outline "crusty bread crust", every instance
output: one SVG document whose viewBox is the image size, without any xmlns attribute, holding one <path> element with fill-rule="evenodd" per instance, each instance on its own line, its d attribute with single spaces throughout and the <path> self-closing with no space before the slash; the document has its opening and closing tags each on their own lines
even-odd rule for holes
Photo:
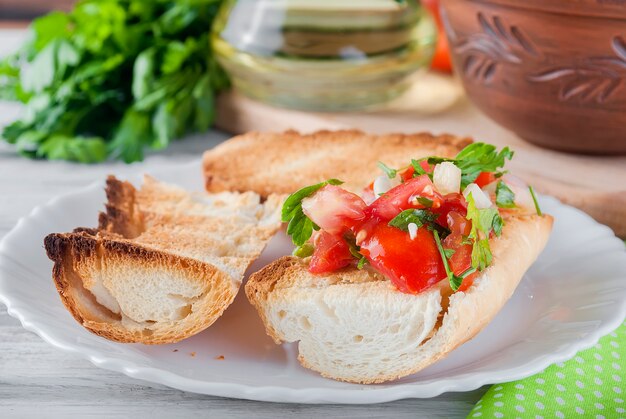
<svg viewBox="0 0 626 419">
<path fill-rule="evenodd" d="M 244 194 L 194 195 L 146 176 L 141 189 L 110 176 L 106 185 L 106 211 L 100 214 L 98 229 L 79 228 L 70 233 L 48 235 L 43 242 L 49 257 L 53 262 L 53 279 L 63 303 L 77 321 L 91 332 L 114 341 L 153 344 L 174 343 L 193 335 L 210 326 L 234 300 L 245 272 L 280 226 L 278 214 L 282 197 L 270 196 L 262 206 L 259 196 L 251 192 Z M 169 313 L 158 305 L 170 303 L 173 308 Z"/>
<path fill-rule="evenodd" d="M 240 191 L 254 191 L 265 197 L 273 193 L 288 194 L 306 186 L 331 178 L 338 178 L 345 182 L 344 187 L 350 190 L 359 192 L 376 176 L 380 174 L 376 162 L 381 161 L 393 168 L 407 165 L 407 158 L 432 155 L 454 157 L 462 148 L 470 143 L 471 139 L 444 134 L 436 136 L 428 133 L 404 134 L 370 135 L 358 130 L 330 131 L 320 131 L 305 135 L 291 130 L 283 133 L 270 133 L 252 132 L 237 136 L 206 152 L 203 158 L 203 167 L 207 192 L 216 192 L 225 190 Z"/>
<path fill-rule="evenodd" d="M 333 359 L 333 349 L 321 350 L 318 345 L 314 352 L 312 342 L 318 338 L 303 331 L 299 337 L 291 336 L 290 341 L 299 341 L 299 360 L 304 367 L 317 371 L 323 376 L 343 381 L 366 384 L 386 382 L 415 373 L 443 358 L 455 348 L 474 337 L 493 319 L 513 293 L 523 275 L 537 257 L 547 242 L 553 221 L 551 216 L 526 215 L 507 218 L 502 236 L 491 240 L 493 263 L 467 291 L 452 294 L 447 302 L 442 280 L 437 286 L 441 287 L 442 320 L 437 323 L 430 334 L 424 339 L 405 343 L 414 348 L 382 373 L 375 364 L 364 373 L 362 367 L 357 374 L 351 366 L 363 363 L 363 359 Z M 352 268 L 344 270 L 335 275 L 320 276 L 309 274 L 303 261 L 293 257 L 284 257 L 274 262 L 251 276 L 245 288 L 247 297 L 258 312 L 265 325 L 268 334 L 278 343 L 285 341 L 285 331 L 272 320 L 274 316 L 272 304 L 281 301 L 284 312 L 288 309 L 297 314 L 302 308 L 302 301 L 281 294 L 286 289 L 294 287 L 305 287 L 330 289 L 330 285 L 345 278 L 357 278 L 361 281 L 381 281 L 380 275 Z M 386 347 L 361 347 L 367 340 L 367 335 L 364 340 L 354 343 L 354 348 L 347 353 L 369 353 L 385 351 Z M 381 299 L 398 292 L 393 286 L 380 288 L 379 294 Z M 414 296 L 411 305 L 433 295 L 426 292 Z M 347 335 L 341 342 L 348 342 L 353 330 L 340 330 L 334 332 Z M 407 307 L 403 305 L 398 307 L 394 319 L 401 318 Z"/>
<path fill-rule="evenodd" d="M 177 256 L 136 245 L 126 240 L 110 237 L 102 233 L 91 235 L 87 231 L 80 230 L 69 234 L 51 234 L 46 237 L 44 243 L 49 258 L 54 261 L 53 280 L 64 305 L 76 320 L 88 330 L 107 339 L 124 343 L 164 344 L 173 343 L 194 335 L 208 327 L 217 320 L 235 298 L 238 288 L 229 276 L 212 265 L 192 259 Z M 90 276 L 94 271 L 100 269 L 104 263 L 116 269 L 115 264 L 132 271 L 133 267 L 147 271 L 177 270 L 190 281 L 201 281 L 204 292 L 197 297 L 189 314 L 182 319 L 165 324 L 147 322 L 134 324 L 123 323 L 121 316 L 103 307 L 83 285 L 83 278 Z"/>
</svg>

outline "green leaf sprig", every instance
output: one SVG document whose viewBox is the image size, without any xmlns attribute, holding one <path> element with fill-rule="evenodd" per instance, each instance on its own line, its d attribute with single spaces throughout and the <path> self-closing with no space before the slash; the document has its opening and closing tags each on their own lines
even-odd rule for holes
<svg viewBox="0 0 626 419">
<path fill-rule="evenodd" d="M 502 181 L 498 181 L 496 188 L 496 205 L 500 208 L 512 208 L 516 207 L 515 202 L 515 195 L 513 191 Z"/>
<path fill-rule="evenodd" d="M 450 233 L 449 229 L 442 226 L 436 222 L 440 215 L 427 210 L 419 209 L 408 209 L 401 212 L 388 223 L 389 226 L 395 227 L 407 232 L 409 231 L 408 226 L 413 222 L 419 228 L 423 226 L 431 230 L 438 231 L 444 238 Z"/>
<path fill-rule="evenodd" d="M 471 256 L 472 264 L 472 268 L 482 271 L 490 265 L 492 261 L 492 255 L 489 243 L 489 237 L 492 231 L 498 237 L 501 235 L 504 222 L 497 209 L 493 208 L 477 209 L 471 192 L 466 198 L 468 204 L 467 209 L 467 219 L 471 221 L 472 225 L 468 239 L 471 240 L 473 246 Z"/>
<path fill-rule="evenodd" d="M 435 230 L 433 233 L 435 241 L 443 263 L 450 286 L 453 291 L 457 291 L 466 277 L 474 273 L 477 269 L 473 267 L 468 269 L 460 275 L 455 275 L 451 269 L 449 265 L 449 259 L 454 253 L 454 249 L 445 249 L 442 244 L 441 239 L 438 232 Z"/>
<path fill-rule="evenodd" d="M 343 182 L 337 179 L 329 179 L 329 180 L 305 187 L 290 195 L 283 204 L 281 215 L 282 222 L 288 223 L 287 234 L 291 237 L 294 244 L 299 247 L 304 245 L 311 236 L 314 229 L 316 230 L 320 229 L 304 213 L 302 209 L 302 200 L 312 195 L 321 188 L 326 185 L 341 185 Z"/>
<path fill-rule="evenodd" d="M 495 172 L 504 167 L 506 159 L 510 160 L 515 153 L 507 147 L 498 152 L 494 145 L 479 142 L 470 144 L 458 153 L 454 159 L 439 157 L 429 157 L 417 160 L 412 160 L 412 165 L 415 171 L 415 176 L 427 174 L 421 166 L 420 162 L 425 161 L 429 164 L 433 165 L 443 162 L 453 162 L 461 171 L 461 186 L 463 188 L 475 181 L 481 172 Z M 500 176 L 504 173 L 499 172 L 495 175 Z M 431 178 L 433 174 L 428 174 Z"/>
<path fill-rule="evenodd" d="M 15 146 L 19 153 L 30 158 L 60 159 L 88 163 L 99 162 L 111 157 L 131 162 L 143 159 L 145 148 L 161 149 L 190 131 L 205 131 L 212 125 L 215 114 L 214 95 L 229 85 L 228 79 L 217 63 L 210 47 L 209 34 L 221 0 L 163 0 L 155 1 L 133 0 L 80 0 L 70 13 L 54 12 L 33 21 L 30 40 L 15 54 L 0 61 L 0 99 L 19 101 L 25 104 L 24 116 L 3 129 L 2 138 Z"/>
</svg>

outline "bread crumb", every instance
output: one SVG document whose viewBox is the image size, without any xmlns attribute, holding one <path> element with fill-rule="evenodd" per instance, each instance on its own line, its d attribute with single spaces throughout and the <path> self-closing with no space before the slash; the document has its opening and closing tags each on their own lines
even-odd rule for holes
<svg viewBox="0 0 626 419">
<path fill-rule="evenodd" d="M 178 352 L 178 349 L 175 349 L 171 352 Z"/>
<path fill-rule="evenodd" d="M 191 352 L 190 355 L 191 357 L 195 357 L 196 356 L 196 352 Z"/>
<path fill-rule="evenodd" d="M 222 355 L 220 355 L 214 358 L 217 360 L 223 360 L 226 358 Z"/>
</svg>

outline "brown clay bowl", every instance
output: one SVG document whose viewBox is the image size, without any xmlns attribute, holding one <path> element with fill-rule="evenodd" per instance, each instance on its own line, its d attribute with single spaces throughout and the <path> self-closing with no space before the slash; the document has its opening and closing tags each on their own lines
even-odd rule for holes
<svg viewBox="0 0 626 419">
<path fill-rule="evenodd" d="M 626 154 L 626 0 L 442 0 L 442 16 L 449 40 L 453 63 L 471 100 L 492 119 L 530 142 L 549 148 L 573 152 L 601 154 Z"/>
</svg>

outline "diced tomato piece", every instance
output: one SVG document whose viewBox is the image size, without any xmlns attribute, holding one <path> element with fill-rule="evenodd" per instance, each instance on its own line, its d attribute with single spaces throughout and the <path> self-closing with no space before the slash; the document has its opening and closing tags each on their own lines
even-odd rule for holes
<svg viewBox="0 0 626 419">
<path fill-rule="evenodd" d="M 461 275 L 469 269 L 471 268 L 471 261 L 472 245 L 467 243 L 463 244 L 463 235 L 456 232 L 454 232 L 443 240 L 443 248 L 454 250 L 454 254 L 448 259 L 450 268 L 455 275 Z M 473 281 L 478 274 L 474 273 L 465 278 L 458 290 L 463 292 L 473 284 Z M 455 213 L 450 212 L 453 217 Z"/>
<path fill-rule="evenodd" d="M 415 174 L 415 170 L 412 165 L 410 167 L 400 174 L 400 176 L 403 182 L 405 182 L 413 178 L 414 172 Z"/>
<path fill-rule="evenodd" d="M 424 208 L 426 207 L 439 208 L 443 201 L 443 197 L 436 191 L 432 182 L 427 175 L 422 175 L 411 179 L 389 190 L 370 205 L 367 211 L 370 216 L 386 221 L 390 220 L 404 210 L 412 208 Z M 421 197 L 429 200 L 432 204 L 431 206 L 422 204 L 416 199 Z"/>
<path fill-rule="evenodd" d="M 463 215 L 464 218 L 467 213 L 467 202 L 462 194 L 458 193 L 452 193 L 444 196 L 442 205 L 438 208 L 432 210 L 434 213 L 441 214 L 437 220 L 439 224 L 445 227 L 448 227 L 448 220 L 447 215 L 453 211 Z"/>
<path fill-rule="evenodd" d="M 405 182 L 413 178 L 415 173 L 415 169 L 412 165 L 399 175 L 404 183 Z M 420 160 L 420 167 L 427 173 L 432 173 L 434 170 L 434 165 L 430 165 L 426 160 L 422 160 L 421 162 Z"/>
<path fill-rule="evenodd" d="M 350 264 L 355 259 L 350 252 L 348 245 L 344 239 L 340 236 L 334 235 L 324 231 L 320 231 L 315 242 L 315 248 L 309 264 L 308 270 L 312 273 L 328 273 L 344 267 Z"/>
<path fill-rule="evenodd" d="M 426 159 L 419 162 L 421 167 L 426 173 L 433 173 L 434 169 L 434 165 L 429 164 Z"/>
<path fill-rule="evenodd" d="M 475 183 L 481 188 L 493 182 L 497 179 L 494 172 L 481 172 L 474 182 Z"/>
<path fill-rule="evenodd" d="M 340 234 L 353 227 L 355 224 L 364 219 L 366 205 L 362 198 L 357 195 L 347 191 L 340 187 L 332 185 L 326 185 L 320 189 L 310 197 L 306 198 L 302 201 L 302 207 L 304 214 L 322 229 L 332 234 Z"/>
<path fill-rule="evenodd" d="M 391 280 L 400 291 L 408 293 L 417 293 L 433 285 L 446 277 L 444 266 L 431 231 L 426 228 L 418 228 L 416 238 L 411 239 L 409 234 L 397 228 L 389 226 L 385 223 L 378 223 L 372 230 L 361 244 L 361 252 L 368 260 L 373 267 Z"/>
<path fill-rule="evenodd" d="M 447 219 L 447 227 L 451 230 L 451 234 L 454 235 L 468 236 L 471 231 L 472 224 L 470 220 L 467 220 L 466 215 L 456 211 L 449 211 L 446 217 Z"/>
</svg>

